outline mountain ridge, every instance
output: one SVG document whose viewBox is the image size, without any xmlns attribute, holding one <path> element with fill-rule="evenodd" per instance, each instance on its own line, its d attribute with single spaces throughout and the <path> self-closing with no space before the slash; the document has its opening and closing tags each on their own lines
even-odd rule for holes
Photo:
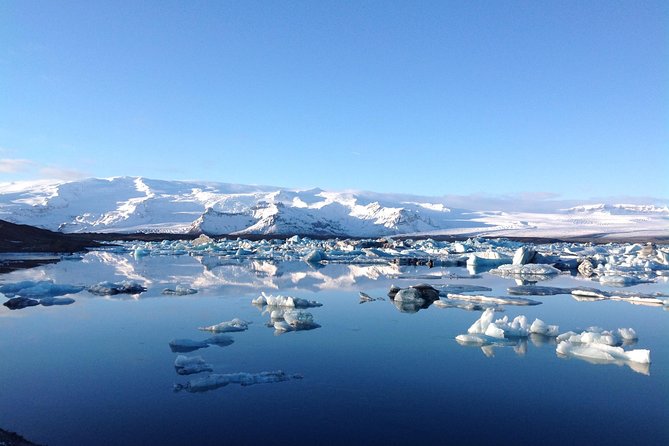
<svg viewBox="0 0 669 446">
<path fill-rule="evenodd" d="M 239 235 L 306 234 L 324 236 L 370 237 L 400 235 L 472 235 L 552 237 L 608 233 L 623 234 L 630 233 L 669 235 L 669 208 L 650 205 L 604 204 L 584 205 L 547 212 L 488 211 L 463 209 L 450 206 L 446 198 L 356 191 L 329 191 L 317 188 L 303 190 L 277 187 L 194 181 L 172 181 L 126 176 L 102 179 L 92 178 L 75 181 L 0 183 L 0 219 L 66 233 L 95 232 L 125 233 L 150 232 L 183 234 L 202 233 L 209 235 Z"/>
</svg>

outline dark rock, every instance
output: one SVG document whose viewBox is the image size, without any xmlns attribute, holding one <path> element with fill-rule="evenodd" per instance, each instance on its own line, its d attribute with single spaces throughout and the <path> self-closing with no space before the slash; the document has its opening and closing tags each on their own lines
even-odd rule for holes
<svg viewBox="0 0 669 446">
<path fill-rule="evenodd" d="M 21 297 L 12 298 L 3 304 L 11 310 L 23 309 L 27 307 L 39 305 L 39 301 L 32 299 Z"/>
</svg>

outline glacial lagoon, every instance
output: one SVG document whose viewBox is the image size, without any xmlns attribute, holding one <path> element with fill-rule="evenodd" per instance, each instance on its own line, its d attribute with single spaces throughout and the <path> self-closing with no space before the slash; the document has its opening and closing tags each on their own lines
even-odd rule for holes
<svg viewBox="0 0 669 446">
<path fill-rule="evenodd" d="M 18 432 L 35 443 L 54 445 L 245 444 L 495 444 L 538 442 L 542 444 L 669 444 L 669 312 L 662 302 L 669 290 L 662 248 L 652 251 L 642 245 L 536 245 L 539 254 L 564 268 L 553 274 L 489 272 L 495 265 L 463 265 L 475 252 L 500 252 L 505 265 L 521 245 L 514 242 L 474 241 L 458 243 L 423 241 L 395 247 L 295 240 L 289 248 L 287 242 L 163 243 L 129 243 L 64 258 L 59 262 L 0 275 L 0 287 L 25 282 L 37 286 L 32 297 L 75 300 L 15 309 L 0 306 L 0 428 Z M 478 345 L 457 342 L 484 313 L 475 305 L 466 309 L 446 305 L 450 288 L 459 294 L 533 299 L 540 305 L 500 305 L 493 318 L 525 316 L 530 324 L 537 318 L 559 327 L 559 332 L 632 328 L 639 339 L 622 341 L 622 350 L 650 350 L 650 363 L 589 358 L 558 354 L 556 337 L 531 334 Z M 574 289 L 594 288 L 612 295 L 656 296 L 661 303 L 585 297 L 569 294 L 515 296 L 506 289 L 521 285 Z M 439 301 L 416 306 L 388 298 L 391 285 L 404 288 L 423 283 L 441 291 Z M 251 303 L 262 296 L 288 296 L 322 304 L 297 310 Z M 296 317 L 309 313 L 310 330 L 278 329 L 288 310 Z M 146 290 L 132 294 L 100 291 L 100 285 L 126 282 Z M 247 324 L 237 331 L 203 330 L 237 318 Z M 594 275 L 587 277 L 575 270 L 572 260 L 591 259 Z M 485 290 L 468 291 L 470 284 Z"/>
</svg>

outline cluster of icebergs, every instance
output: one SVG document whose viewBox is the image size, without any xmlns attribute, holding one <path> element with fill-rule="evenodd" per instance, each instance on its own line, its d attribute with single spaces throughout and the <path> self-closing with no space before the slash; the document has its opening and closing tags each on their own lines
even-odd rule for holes
<svg viewBox="0 0 669 446">
<path fill-rule="evenodd" d="M 255 373 L 240 372 L 225 374 L 210 373 L 208 376 L 192 379 L 182 384 L 175 384 L 174 391 L 202 392 L 219 388 L 232 384 L 238 384 L 245 386 L 257 384 L 278 382 L 303 378 L 298 374 L 288 374 L 280 370 Z M 286 331 L 309 330 L 320 326 L 314 323 L 312 315 L 301 310 L 290 310 L 298 305 L 321 306 L 318 302 L 283 296 L 274 296 L 263 293 L 259 298 L 254 300 L 254 304 L 263 307 L 268 305 L 268 301 L 274 303 L 276 308 L 271 313 L 281 308 L 281 318 L 274 325 L 277 332 Z M 247 331 L 251 322 L 237 318 L 197 329 L 212 332 L 216 335 L 201 341 L 186 339 L 173 339 L 169 344 L 173 352 L 183 353 L 209 347 L 211 345 L 226 346 L 233 343 L 233 339 L 223 333 Z M 175 360 L 174 365 L 176 373 L 180 375 L 189 375 L 214 371 L 213 365 L 206 362 L 202 356 L 194 356 L 178 355 Z M 277 306 L 280 302 L 282 307 Z"/>
<path fill-rule="evenodd" d="M 459 242 L 402 239 L 390 237 L 364 240 L 342 239 L 317 240 L 296 236 L 286 239 L 279 239 L 254 241 L 242 239 L 213 239 L 204 235 L 192 241 L 175 241 L 122 243 L 122 250 L 129 251 L 137 258 L 159 255 L 189 255 L 200 256 L 211 255 L 226 259 L 282 261 L 302 260 L 312 265 L 327 263 L 376 264 L 396 263 L 401 264 L 439 266 L 465 266 L 473 273 L 490 270 L 492 274 L 528 281 L 547 280 L 565 271 L 572 271 L 585 278 L 612 286 L 628 286 L 669 277 L 669 249 L 666 245 L 609 243 L 605 245 L 597 245 L 561 242 L 535 245 L 501 239 L 487 239 L 475 238 Z"/>
<path fill-rule="evenodd" d="M 312 314 L 301 309 L 307 308 L 320 307 L 321 303 L 291 296 L 269 295 L 263 292 L 258 298 L 252 300 L 252 304 L 260 308 L 263 314 L 269 314 L 270 318 L 267 326 L 274 328 L 277 335 L 292 331 L 312 330 L 321 327 L 314 320 Z"/>
<path fill-rule="evenodd" d="M 494 310 L 486 309 L 478 320 L 471 325 L 466 333 L 456 336 L 456 341 L 462 345 L 477 346 L 482 347 L 484 353 L 489 357 L 492 353 L 491 347 L 510 346 L 519 346 L 519 340 L 534 336 L 553 338 L 556 344 L 556 353 L 563 357 L 572 357 L 585 360 L 594 363 L 604 363 L 625 364 L 637 372 L 649 374 L 650 350 L 644 349 L 624 350 L 622 346 L 635 343 L 638 339 L 636 332 L 631 328 L 621 328 L 610 331 L 597 327 L 591 327 L 579 333 L 571 331 L 560 334 L 558 325 L 549 325 L 537 318 L 530 324 L 524 315 L 516 316 L 513 320 L 509 320 L 508 316 L 494 320 Z"/>
<path fill-rule="evenodd" d="M 0 293 L 9 299 L 3 304 L 10 309 L 20 309 L 28 307 L 40 305 L 44 306 L 63 305 L 68 305 L 75 302 L 74 298 L 66 297 L 57 297 L 81 292 L 84 288 L 83 286 L 60 284 L 55 284 L 52 280 L 36 281 L 27 280 L 14 283 L 6 283 L 0 285 Z"/>
</svg>

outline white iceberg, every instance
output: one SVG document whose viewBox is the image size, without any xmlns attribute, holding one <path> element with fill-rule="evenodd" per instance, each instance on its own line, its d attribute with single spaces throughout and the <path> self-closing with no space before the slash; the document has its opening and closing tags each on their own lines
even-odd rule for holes
<svg viewBox="0 0 669 446">
<path fill-rule="evenodd" d="M 239 332 L 247 330 L 248 326 L 251 322 L 246 321 L 236 318 L 229 321 L 225 321 L 218 324 L 213 325 L 204 327 L 198 327 L 198 329 L 204 331 L 208 331 L 216 333 L 235 332 Z"/>
<path fill-rule="evenodd" d="M 283 321 L 278 320 L 274 323 L 274 327 L 278 332 L 291 331 L 309 330 L 321 327 L 320 325 L 314 322 L 312 314 L 301 310 L 288 310 L 283 313 Z"/>
<path fill-rule="evenodd" d="M 557 336 L 559 328 L 555 325 L 548 325 L 538 318 L 530 325 L 528 325 L 527 318 L 523 315 L 516 316 L 513 320 L 509 321 L 508 315 L 493 322 L 494 314 L 493 309 L 486 309 L 478 320 L 471 325 L 468 330 L 468 334 L 473 334 L 477 335 L 482 334 L 491 338 L 501 339 L 503 338 L 528 337 L 530 333 L 540 334 L 546 336 Z"/>
<path fill-rule="evenodd" d="M 590 359 L 601 361 L 626 361 L 635 362 L 643 364 L 650 364 L 650 350 L 646 349 L 638 349 L 626 351 L 621 347 L 617 347 L 598 343 L 591 343 L 581 344 L 568 341 L 561 341 L 556 348 L 556 352 L 561 355 Z"/>
<path fill-rule="evenodd" d="M 490 273 L 501 276 L 551 276 L 560 274 L 560 270 L 550 265 L 546 264 L 513 264 L 511 265 L 502 265 L 497 268 L 490 270 Z"/>
<path fill-rule="evenodd" d="M 478 302 L 485 303 L 507 305 L 516 305 L 520 306 L 537 305 L 541 304 L 541 302 L 530 299 L 506 296 L 495 296 L 473 295 L 466 294 L 448 293 L 448 299 L 454 299 L 464 301 Z"/>
<path fill-rule="evenodd" d="M 55 284 L 52 280 L 38 281 L 32 281 L 28 280 L 15 283 L 9 283 L 0 285 L 0 292 L 9 298 L 18 297 L 34 298 L 38 299 L 46 297 L 52 297 L 69 294 L 76 294 L 83 290 L 83 286 L 63 284 Z"/>
<path fill-rule="evenodd" d="M 277 296 L 265 294 L 263 291 L 261 295 L 255 299 L 251 300 L 254 305 L 265 306 L 289 307 L 294 308 L 302 308 L 319 307 L 323 305 L 318 302 L 296 297 L 277 295 Z"/>
</svg>

